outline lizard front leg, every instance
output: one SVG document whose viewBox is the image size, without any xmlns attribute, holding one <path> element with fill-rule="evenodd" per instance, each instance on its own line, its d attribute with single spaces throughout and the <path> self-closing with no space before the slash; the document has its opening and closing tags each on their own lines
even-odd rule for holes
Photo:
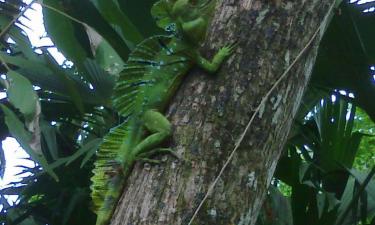
<svg viewBox="0 0 375 225">
<path fill-rule="evenodd" d="M 223 47 L 215 54 L 212 60 L 213 61 L 208 61 L 208 60 L 201 56 L 199 52 L 196 52 L 196 54 L 195 61 L 198 66 L 204 70 L 210 73 L 214 73 L 219 69 L 221 65 L 224 61 L 227 58 L 232 54 L 237 44 L 235 43 Z"/>
<path fill-rule="evenodd" d="M 131 152 L 131 155 L 126 155 L 125 163 L 122 167 L 118 167 L 114 161 L 113 166 L 117 168 L 109 172 L 110 178 L 108 182 L 108 189 L 104 197 L 104 202 L 97 214 L 97 221 L 96 225 L 104 225 L 108 224 L 115 209 L 115 206 L 122 192 L 124 182 L 130 167 L 134 162 L 135 159 L 148 158 L 154 154 L 170 152 L 171 150 L 164 148 L 158 148 L 162 142 L 164 142 L 167 138 L 171 136 L 172 132 L 171 124 L 165 116 L 158 112 L 153 110 L 147 110 L 141 119 L 143 124 L 147 130 L 152 133 L 135 146 Z"/>
</svg>

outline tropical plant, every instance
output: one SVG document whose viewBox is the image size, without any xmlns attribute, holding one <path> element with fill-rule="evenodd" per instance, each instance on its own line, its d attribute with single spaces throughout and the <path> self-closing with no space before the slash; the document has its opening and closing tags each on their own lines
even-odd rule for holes
<svg viewBox="0 0 375 225">
<path fill-rule="evenodd" d="M 1 79 L 8 98 L 1 99 L 0 132 L 1 141 L 10 136 L 14 137 L 38 164 L 36 168 L 24 168 L 23 172 L 32 174 L 0 191 L 0 202 L 3 206 L 0 213 L 0 220 L 10 224 L 94 224 L 95 216 L 90 210 L 89 187 L 93 158 L 102 136 L 121 119 L 111 108 L 109 101 L 114 80 L 132 48 L 145 37 L 160 32 L 147 12 L 154 1 L 76 0 L 46 0 L 42 1 L 44 19 L 48 34 L 59 49 L 73 64 L 59 65 L 48 51 L 48 46 L 38 48 L 37 54 L 18 24 L 18 19 L 29 6 L 18 0 L 0 1 L 0 59 L 2 63 L 0 74 L 6 74 L 7 79 Z M 275 180 L 260 223 L 283 224 L 300 224 L 309 217 L 311 224 L 332 224 L 342 219 L 346 224 L 358 221 L 366 222 L 374 216 L 373 181 L 368 179 L 373 175 L 353 169 L 357 153 L 368 154 L 368 149 L 359 150 L 360 141 L 366 134 L 353 130 L 357 106 L 361 107 L 374 121 L 375 109 L 372 99 L 375 89 L 369 67 L 373 62 L 375 48 L 371 40 L 375 35 L 372 24 L 373 14 L 359 12 L 358 7 L 371 8 L 375 3 L 358 6 L 344 2 L 336 14 L 321 44 L 312 82 L 296 120 L 285 155 L 279 163 Z M 5 195 L 19 194 L 19 202 L 14 206 L 8 204 Z M 291 197 L 284 197 L 277 188 L 281 182 L 289 188 Z M 338 89 L 354 94 L 355 98 L 339 95 Z M 0 152 L 1 172 L 6 163 Z M 330 100 L 333 91 L 336 101 Z M 351 216 L 346 216 L 349 208 Z"/>
<path fill-rule="evenodd" d="M 21 224 L 33 221 L 38 224 L 48 222 L 67 224 L 81 224 L 95 220 L 95 216 L 89 209 L 89 182 L 91 164 L 86 164 L 93 156 L 102 136 L 114 124 L 117 119 L 116 115 L 107 106 L 113 83 L 114 77 L 105 72 L 93 59 L 85 58 L 80 64 L 85 76 L 74 67 L 65 66 L 61 67 L 49 53 L 47 47 L 38 48 L 41 54 L 36 53 L 21 28 L 12 24 L 16 22 L 8 13 L 0 15 L 0 20 L 7 30 L 2 30 L 2 34 L 6 34 L 3 39 L 0 55 L 3 64 L 2 73 L 7 75 L 7 80 L 2 80 L 7 92 L 8 98 L 2 100 L 2 140 L 9 136 L 15 137 L 20 144 L 39 165 L 34 168 L 23 167 L 23 172 L 32 174 L 13 184 L 1 191 L 2 209 L 0 216 L 1 220 L 11 224 Z M 15 5 L 16 1 L 0 2 L 2 10 L 13 9 L 18 16 L 29 7 L 23 4 Z M 19 194 L 19 201 L 16 207 L 11 207 L 6 201 L 4 195 Z M 67 206 L 67 210 L 63 214 L 59 209 Z M 81 156 L 82 161 L 73 161 Z M 11 24 L 8 29 L 6 24 Z"/>
<path fill-rule="evenodd" d="M 310 224 L 355 224 L 360 221 L 364 224 L 375 215 L 375 203 L 374 199 L 375 182 L 371 180 L 375 171 L 374 167 L 371 172 L 363 172 L 353 169 L 354 160 L 358 152 L 361 140 L 366 134 L 354 130 L 356 106 L 348 102 L 351 100 L 337 93 L 332 100 L 330 96 L 318 103 L 305 121 L 299 125 L 299 132 L 289 140 L 285 154 L 279 162 L 273 187 L 270 191 L 270 195 L 265 207 L 269 207 L 265 211 L 262 218 L 264 224 L 302 224 L 307 218 Z M 289 187 L 289 197 L 285 197 L 276 187 L 281 184 Z"/>
</svg>

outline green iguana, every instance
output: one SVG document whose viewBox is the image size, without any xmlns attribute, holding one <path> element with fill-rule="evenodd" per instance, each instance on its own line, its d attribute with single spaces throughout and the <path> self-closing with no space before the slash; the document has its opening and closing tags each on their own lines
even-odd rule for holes
<svg viewBox="0 0 375 225">
<path fill-rule="evenodd" d="M 127 177 L 136 161 L 142 159 L 149 159 L 153 154 L 172 151 L 167 148 L 158 148 L 170 136 L 172 131 L 170 122 L 162 113 L 190 68 L 195 65 L 211 73 L 215 72 L 226 58 L 232 53 L 234 45 L 229 45 L 220 49 L 210 62 L 201 56 L 198 50 L 204 40 L 211 12 L 213 12 L 215 0 L 206 0 L 202 3 L 198 1 L 186 0 L 160 0 L 152 7 L 151 12 L 156 21 L 158 26 L 173 34 L 166 36 L 154 36 L 145 40 L 137 46 L 129 56 L 128 60 L 116 83 L 112 97 L 113 107 L 127 120 L 113 129 L 105 136 L 97 154 L 97 159 L 93 173 L 91 190 L 94 210 L 97 215 L 96 225 L 103 225 L 108 224 L 121 194 Z"/>
</svg>

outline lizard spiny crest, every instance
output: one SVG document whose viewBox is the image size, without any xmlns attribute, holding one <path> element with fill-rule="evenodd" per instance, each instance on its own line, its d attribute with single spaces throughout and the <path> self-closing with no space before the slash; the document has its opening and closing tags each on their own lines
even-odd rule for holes
<svg viewBox="0 0 375 225">
<path fill-rule="evenodd" d="M 167 47 L 172 38 L 168 36 L 153 36 L 140 43 L 129 56 L 124 69 L 119 76 L 112 94 L 112 104 L 114 108 L 121 116 L 129 118 L 134 112 L 136 103 L 139 99 L 137 97 L 142 88 L 149 88 L 153 86 L 156 81 L 153 77 L 152 73 L 156 70 L 162 70 L 176 63 L 186 62 L 180 59 L 175 61 L 167 61 L 159 58 L 158 54 L 163 51 L 170 55 L 174 54 L 174 50 Z M 111 180 L 111 176 L 120 171 L 116 171 L 116 164 L 120 165 L 125 162 L 118 156 L 127 156 L 131 157 L 131 151 L 124 140 L 128 140 L 130 131 L 128 120 L 118 126 L 111 129 L 109 133 L 105 136 L 97 154 L 97 158 L 94 165 L 91 189 L 91 195 L 94 205 L 94 210 L 96 213 L 104 203 L 104 197 L 108 190 L 108 184 Z M 145 101 L 145 99 L 140 100 Z"/>
<path fill-rule="evenodd" d="M 119 162 L 114 161 L 118 156 L 118 149 L 120 149 L 124 143 L 124 138 L 126 138 L 129 133 L 127 121 L 116 127 L 111 129 L 109 133 L 104 137 L 99 149 L 100 149 L 97 153 L 97 158 L 94 164 L 93 174 L 95 174 L 91 177 L 92 185 L 90 186 L 91 192 L 91 196 L 93 204 L 93 210 L 97 213 L 100 208 L 104 203 L 104 197 L 108 190 L 108 183 L 111 179 L 112 173 L 117 172 L 113 170 L 119 165 L 114 165 Z"/>
<path fill-rule="evenodd" d="M 146 86 L 152 86 L 155 82 L 150 73 L 156 69 L 160 69 L 166 65 L 163 60 L 158 60 L 157 54 L 158 55 L 160 51 L 173 51 L 166 47 L 171 38 L 167 36 L 157 35 L 159 36 L 154 36 L 147 39 L 138 45 L 130 55 L 124 69 L 121 73 L 116 83 L 112 97 L 113 107 L 123 116 L 129 116 L 133 111 L 136 97 L 139 92 L 141 87 Z"/>
</svg>

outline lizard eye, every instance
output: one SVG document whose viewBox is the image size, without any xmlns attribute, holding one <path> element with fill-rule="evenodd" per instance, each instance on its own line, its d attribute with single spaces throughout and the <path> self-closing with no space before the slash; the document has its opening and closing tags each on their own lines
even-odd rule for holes
<svg viewBox="0 0 375 225">
<path fill-rule="evenodd" d="M 174 33 L 176 32 L 176 24 L 174 23 L 172 23 L 170 24 L 165 27 L 165 31 L 167 32 Z"/>
</svg>

